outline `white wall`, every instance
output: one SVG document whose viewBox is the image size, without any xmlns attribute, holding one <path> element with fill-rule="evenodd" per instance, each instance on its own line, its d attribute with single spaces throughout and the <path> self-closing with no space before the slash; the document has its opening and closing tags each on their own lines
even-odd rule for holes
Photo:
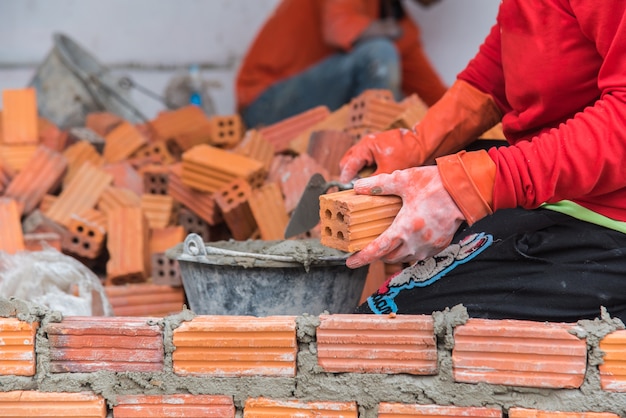
<svg viewBox="0 0 626 418">
<path fill-rule="evenodd" d="M 221 86 L 213 89 L 211 95 L 220 114 L 234 113 L 233 83 L 237 66 L 259 27 L 280 0 L 0 0 L 0 89 L 23 87 L 28 84 L 49 51 L 53 48 L 52 33 L 63 32 L 81 45 L 99 61 L 116 74 L 129 76 L 137 83 L 161 94 L 174 73 L 185 70 L 190 63 L 204 64 L 203 77 L 219 82 Z M 499 0 L 444 0 L 426 10 L 410 2 L 410 12 L 420 24 L 427 52 L 446 82 L 451 83 L 455 76 L 475 53 L 495 19 Z M 133 92 L 134 102 L 143 113 L 151 117 L 164 108 L 162 104 L 138 92 Z"/>
</svg>

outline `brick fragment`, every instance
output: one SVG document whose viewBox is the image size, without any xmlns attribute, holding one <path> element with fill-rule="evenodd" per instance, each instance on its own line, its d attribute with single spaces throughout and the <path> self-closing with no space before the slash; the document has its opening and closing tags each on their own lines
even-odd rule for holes
<svg viewBox="0 0 626 418">
<path fill-rule="evenodd" d="M 391 374 L 404 373 L 416 375 L 433 375 L 437 373 L 437 351 L 432 317 L 424 315 L 401 315 L 393 316 L 337 314 L 333 315 L 320 315 L 320 324 L 317 329 L 318 363 L 324 371 L 334 373 L 352 372 L 357 373 L 382 373 Z"/>
<path fill-rule="evenodd" d="M 129 157 L 143 146 L 147 144 L 147 138 L 131 123 L 124 121 L 105 136 L 105 144 L 103 152 L 103 157 L 107 163 L 112 163 L 121 161 Z"/>
<path fill-rule="evenodd" d="M 329 179 L 339 178 L 340 173 L 339 162 L 348 149 L 353 145 L 353 141 L 350 135 L 343 131 L 337 130 L 325 130 L 321 131 L 316 131 L 311 134 L 307 153 L 322 167 L 328 172 Z"/>
<path fill-rule="evenodd" d="M 149 231 L 148 222 L 141 208 L 129 207 L 121 207 L 111 210 L 108 214 L 107 237 L 107 247 L 109 255 L 109 259 L 106 265 L 107 284 L 119 284 L 139 282 L 145 282 L 149 276 L 150 261 L 149 246 Z"/>
<path fill-rule="evenodd" d="M 13 199 L 4 197 L 0 197 L 0 225 L 2 228 L 0 235 L 0 250 L 8 253 L 9 254 L 14 254 L 25 249 L 23 233 L 20 221 L 20 209 L 18 203 Z"/>
<path fill-rule="evenodd" d="M 245 240 L 251 237 L 258 227 L 249 205 L 249 199 L 252 193 L 252 188 L 244 179 L 236 179 L 218 191 L 214 195 L 215 201 L 220 209 L 224 220 L 228 227 L 234 239 L 239 240 Z"/>
<path fill-rule="evenodd" d="M 275 148 L 275 152 L 284 152 L 288 150 L 292 140 L 329 116 L 330 112 L 326 106 L 319 106 L 282 120 L 273 124 L 259 129 L 259 131 L 266 140 L 273 144 Z"/>
<path fill-rule="evenodd" d="M 176 287 L 151 283 L 133 283 L 135 284 L 112 285 L 108 285 L 104 287 L 105 292 L 113 310 L 114 315 L 120 317 L 141 317 L 146 316 L 157 317 L 161 317 L 180 312 L 183 308 L 185 300 L 184 290 L 180 287 Z"/>
<path fill-rule="evenodd" d="M 146 317 L 131 318 L 127 317 L 85 317 L 75 316 L 64 318 L 60 323 L 50 323 L 45 326 L 50 345 L 50 372 L 55 373 L 86 373 L 100 371 L 129 372 L 158 372 L 163 370 L 164 352 L 162 331 L 158 325 L 147 325 L 156 318 Z"/>
<path fill-rule="evenodd" d="M 78 171 L 74 179 L 68 183 L 58 197 L 46 212 L 46 216 L 58 223 L 62 225 L 67 226 L 71 220 L 71 215 L 75 213 L 80 213 L 86 210 L 94 208 L 99 200 L 102 193 L 105 189 L 112 181 L 112 176 L 100 169 L 87 162 L 85 162 Z"/>
<path fill-rule="evenodd" d="M 471 318 L 467 323 L 456 328 L 454 333 L 455 343 L 452 356 L 453 364 L 453 373 L 455 381 L 469 383 L 484 383 L 545 388 L 578 388 L 582 384 L 585 372 L 587 353 L 586 342 L 578 338 L 570 332 L 576 325 L 570 324 L 509 320 L 488 320 Z"/>
<path fill-rule="evenodd" d="M 196 190 L 186 185 L 182 181 L 182 163 L 177 163 L 169 166 L 168 187 L 168 194 L 174 198 L 179 203 L 184 206 L 191 212 L 209 225 L 216 225 L 222 221 L 221 213 L 215 201 L 213 194 L 209 192 Z"/>
<path fill-rule="evenodd" d="M 276 183 L 267 183 L 261 187 L 252 191 L 249 201 L 250 208 L 258 227 L 261 239 L 266 240 L 279 240 L 284 239 L 284 232 L 289 220 L 282 194 L 279 187 Z"/>
<path fill-rule="evenodd" d="M 275 148 L 273 144 L 268 141 L 256 130 L 253 129 L 246 132 L 242 140 L 233 150 L 234 152 L 261 162 L 266 171 L 268 172 L 275 153 Z"/>
<path fill-rule="evenodd" d="M 211 127 L 209 122 L 209 118 L 200 107 L 193 105 L 188 105 L 175 110 L 169 110 L 160 112 L 157 116 L 150 124 L 157 137 L 161 140 L 175 143 L 179 150 L 183 152 L 197 145 L 209 143 L 211 135 Z"/>
<path fill-rule="evenodd" d="M 174 331 L 173 342 L 176 348 L 173 354 L 173 362 L 174 372 L 179 375 L 208 375 L 218 377 L 264 376 L 295 377 L 297 348 L 295 316 L 273 316 L 260 318 L 245 316 L 229 316 L 211 315 L 195 317 L 192 321 L 184 322 Z"/>
<path fill-rule="evenodd" d="M 5 192 L 5 196 L 15 199 L 21 207 L 21 214 L 27 214 L 33 211 L 39 204 L 45 195 L 55 190 L 60 186 L 67 167 L 67 160 L 63 155 L 44 146 L 39 146 L 31 158 L 30 162 L 11 180 Z"/>
<path fill-rule="evenodd" d="M 261 162 L 232 152 L 208 145 L 198 145 L 185 152 L 182 157 L 182 173 L 181 177 L 183 184 L 198 190 L 211 193 L 215 192 L 237 178 L 245 179 L 253 187 L 258 187 L 264 183 L 267 174 Z"/>
<path fill-rule="evenodd" d="M 13 318 L 4 318 L 0 317 L 0 375 L 30 376 L 34 376 L 36 371 L 35 344 L 35 335 L 39 325 L 36 321 L 31 323 Z"/>
<path fill-rule="evenodd" d="M 103 171 L 113 176 L 112 185 L 121 188 L 125 188 L 131 190 L 138 195 L 144 194 L 143 178 L 140 174 L 138 169 L 134 167 L 129 160 L 106 164 L 102 168 Z"/>
<path fill-rule="evenodd" d="M 172 225 L 177 216 L 177 212 L 178 208 L 172 196 L 164 195 L 143 193 L 141 197 L 141 208 L 147 220 L 150 229 L 159 228 L 164 228 Z"/>
<path fill-rule="evenodd" d="M 7 392 L 0 392 L 0 416 L 9 417 L 61 417 L 68 416 L 68 411 L 71 411 L 71 416 L 95 418 L 103 418 L 107 417 L 107 408 L 106 401 L 103 397 L 87 392 L 70 393 L 60 392 L 18 391 L 9 391 Z"/>
<path fill-rule="evenodd" d="M 378 418 L 411 418 L 426 417 L 430 418 L 437 417 L 446 417 L 451 418 L 458 417 L 491 418 L 502 418 L 502 410 L 499 408 L 477 407 L 446 406 L 434 405 L 429 405 L 407 404 L 387 402 L 381 402 L 378 407 Z"/>
<path fill-rule="evenodd" d="M 281 177 L 279 183 L 284 199 L 285 209 L 289 214 L 295 209 L 311 177 L 315 174 L 320 174 L 326 179 L 330 178 L 327 170 L 316 162 L 312 157 L 307 154 L 301 154 L 290 161 L 286 166 L 285 171 Z"/>
<path fill-rule="evenodd" d="M 326 246 L 348 252 L 358 251 L 378 236 L 392 223 L 401 207 L 403 201 L 397 196 L 380 196 L 358 195 L 351 189 L 320 196 L 321 243 Z"/>
<path fill-rule="evenodd" d="M 251 418 L 271 417 L 276 418 L 305 417 L 331 417 L 354 418 L 358 418 L 358 408 L 356 402 L 309 401 L 291 400 L 277 400 L 266 398 L 250 398 L 246 400 L 244 407 L 244 417 Z"/>
<path fill-rule="evenodd" d="M 235 408 L 232 397 L 223 395 L 205 395 L 175 394 L 173 395 L 120 395 L 116 397 L 117 405 L 113 407 L 113 413 L 116 418 L 149 417 L 222 417 L 224 418 L 235 417 Z"/>
<path fill-rule="evenodd" d="M 38 144 L 38 126 L 37 103 L 36 90 L 32 87 L 18 89 L 4 89 L 2 95 L 3 108 L 2 117 L 2 140 L 4 144 L 20 145 L 29 144 L 29 145 Z"/>
</svg>

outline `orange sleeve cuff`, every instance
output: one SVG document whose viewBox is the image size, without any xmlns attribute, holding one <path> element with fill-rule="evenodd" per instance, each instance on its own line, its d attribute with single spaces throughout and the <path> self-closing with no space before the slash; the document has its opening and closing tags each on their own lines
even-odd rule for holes
<svg viewBox="0 0 626 418">
<path fill-rule="evenodd" d="M 488 215 L 493 213 L 493 188 L 495 179 L 496 165 L 485 150 L 469 152 L 463 151 L 458 153 L 437 158 L 436 161 L 443 184 L 465 217 L 469 225 Z"/>
</svg>

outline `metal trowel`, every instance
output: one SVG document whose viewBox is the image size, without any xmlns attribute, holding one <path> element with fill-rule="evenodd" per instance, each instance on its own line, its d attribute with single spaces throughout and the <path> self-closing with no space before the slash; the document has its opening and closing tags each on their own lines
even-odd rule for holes
<svg viewBox="0 0 626 418">
<path fill-rule="evenodd" d="M 299 201 L 292 214 L 284 233 L 286 239 L 305 232 L 316 226 L 320 219 L 319 213 L 320 209 L 319 197 L 335 186 L 340 190 L 353 189 L 355 181 L 359 178 L 366 177 L 374 173 L 375 167 L 366 167 L 360 171 L 358 177 L 347 183 L 341 183 L 337 181 L 326 181 L 324 177 L 318 173 L 314 174 L 309 180 L 303 192 Z"/>
</svg>

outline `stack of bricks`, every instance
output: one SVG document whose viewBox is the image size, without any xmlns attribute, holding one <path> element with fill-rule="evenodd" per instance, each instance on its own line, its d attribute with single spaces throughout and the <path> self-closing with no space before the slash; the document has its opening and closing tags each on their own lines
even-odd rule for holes
<svg viewBox="0 0 626 418">
<path fill-rule="evenodd" d="M 594 321 L 562 323 L 467 318 L 467 313 L 461 306 L 428 315 L 360 315 L 338 314 L 257 317 L 243 316 L 197 316 L 188 310 L 166 317 L 61 317 L 40 307 L 0 297 L 0 416 L 29 417 L 83 416 L 88 417 L 254 417 L 447 418 L 464 417 L 487 418 L 618 418 L 626 415 L 626 374 L 623 364 L 626 353 L 626 333 L 622 322 L 605 316 Z"/>
<path fill-rule="evenodd" d="M 99 275 L 106 286 L 124 286 L 130 297 L 121 297 L 119 288 L 112 291 L 118 300 L 131 300 L 137 285 L 166 286 L 174 292 L 165 296 L 169 302 L 177 297 L 181 308 L 184 301 L 180 272 L 175 261 L 168 260 L 164 253 L 192 232 L 200 234 L 206 242 L 228 239 L 283 240 L 286 227 L 311 175 L 319 172 L 328 180 L 338 180 L 340 156 L 365 134 L 417 122 L 424 112 L 424 104 L 415 95 L 397 103 L 388 90 L 367 90 L 336 111 L 320 106 L 271 125 L 256 129 L 246 128 L 238 114 L 208 116 L 200 108 L 191 105 L 159 113 L 154 119 L 142 124 L 133 124 L 105 111 L 87 114 L 84 126 L 61 129 L 37 114 L 36 91 L 32 88 L 3 91 L 0 138 L 0 251 L 11 252 L 42 249 L 42 241 L 82 261 Z M 334 230 L 327 234 L 348 251 L 357 249 L 347 241 L 358 235 L 362 246 L 385 225 L 375 220 L 376 229 L 359 232 L 346 231 L 344 244 Z M 325 236 L 320 224 L 294 239 Z M 382 209 L 388 222 L 398 204 L 392 203 L 393 207 Z M 371 196 L 357 196 L 360 205 L 369 205 Z M 137 314 L 152 314 L 145 306 L 137 309 Z M 117 311 L 130 312 L 127 305 Z M 386 277 L 373 278 L 378 283 Z"/>
</svg>

